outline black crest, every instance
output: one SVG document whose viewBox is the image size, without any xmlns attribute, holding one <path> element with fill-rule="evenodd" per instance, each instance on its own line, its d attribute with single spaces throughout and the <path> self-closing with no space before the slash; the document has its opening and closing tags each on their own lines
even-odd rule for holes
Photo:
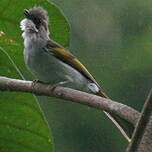
<svg viewBox="0 0 152 152">
<path fill-rule="evenodd" d="M 41 25 L 45 26 L 46 29 L 47 27 L 46 28 L 48 21 L 48 14 L 46 10 L 45 10 L 41 7 L 34 7 L 28 10 L 26 10 L 25 9 L 24 14 L 26 17 L 27 18 L 33 21 L 37 28 L 38 28 L 38 30 Z"/>
</svg>

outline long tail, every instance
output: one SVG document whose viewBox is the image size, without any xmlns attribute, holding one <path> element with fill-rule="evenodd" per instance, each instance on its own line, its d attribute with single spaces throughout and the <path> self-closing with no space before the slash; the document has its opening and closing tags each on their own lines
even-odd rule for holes
<svg viewBox="0 0 152 152">
<path fill-rule="evenodd" d="M 109 118 L 120 131 L 125 138 L 130 142 L 131 137 L 134 129 L 134 126 L 127 121 L 121 118 L 117 115 L 109 113 L 105 111 L 104 110 L 105 115 Z M 96 95 L 106 98 L 110 99 L 104 92 L 100 90 L 97 94 L 96 92 Z"/>
</svg>

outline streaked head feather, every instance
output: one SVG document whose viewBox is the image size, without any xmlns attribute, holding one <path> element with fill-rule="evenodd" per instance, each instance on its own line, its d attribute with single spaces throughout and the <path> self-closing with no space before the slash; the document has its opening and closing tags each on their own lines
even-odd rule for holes
<svg viewBox="0 0 152 152">
<path fill-rule="evenodd" d="M 48 22 L 48 14 L 46 10 L 45 10 L 41 7 L 34 7 L 28 10 L 28 16 L 25 16 L 28 18 L 32 20 L 32 21 L 41 20 L 39 21 L 44 21 Z"/>
<path fill-rule="evenodd" d="M 25 31 L 25 30 L 29 30 L 33 31 L 34 28 L 34 32 L 37 32 L 41 30 L 44 30 L 49 33 L 48 26 L 48 18 L 47 11 L 46 11 L 41 7 L 34 7 L 32 8 L 28 10 L 26 10 L 28 9 L 24 10 L 24 14 L 26 18 L 26 19 L 21 22 L 21 29 Z"/>
</svg>

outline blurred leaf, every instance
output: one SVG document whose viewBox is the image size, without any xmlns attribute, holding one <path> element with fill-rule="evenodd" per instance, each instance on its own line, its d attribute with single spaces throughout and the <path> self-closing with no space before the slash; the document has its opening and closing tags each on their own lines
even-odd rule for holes
<svg viewBox="0 0 152 152">
<path fill-rule="evenodd" d="M 31 94 L 12 93 L 0 92 L 0 152 L 28 152 L 33 151 L 38 152 L 47 151 L 51 152 L 53 148 L 52 147 L 52 140 L 50 134 L 50 130 L 40 109 L 34 98 Z M 52 38 L 65 46 L 67 46 L 69 42 L 69 29 L 68 24 L 64 17 L 57 7 L 53 4 L 44 0 L 24 0 L 20 1 L 16 0 L 1 0 L 0 15 L 1 13 L 0 20 L 0 75 L 6 76 L 14 78 L 21 78 L 22 73 L 26 78 L 30 76 L 30 73 L 26 69 L 23 59 L 23 40 L 21 37 L 21 33 L 19 25 L 20 21 L 24 18 L 23 11 L 26 8 L 30 8 L 34 6 L 41 6 L 48 10 L 48 13 L 51 18 L 51 34 Z M 16 70 L 21 71 L 20 75 Z M 18 66 L 16 68 L 14 64 Z"/>
</svg>

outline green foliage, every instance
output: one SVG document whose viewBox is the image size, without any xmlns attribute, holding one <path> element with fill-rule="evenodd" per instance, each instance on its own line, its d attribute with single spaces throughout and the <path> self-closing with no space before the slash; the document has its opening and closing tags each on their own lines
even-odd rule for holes
<svg viewBox="0 0 152 152">
<path fill-rule="evenodd" d="M 51 152 L 53 149 L 53 142 L 51 136 L 50 130 L 44 117 L 42 112 L 39 107 L 33 95 L 29 94 L 12 93 L 0 92 L 0 152 L 28 152 L 32 151 L 39 152 L 45 151 L 46 152 Z M 69 40 L 69 27 L 67 22 L 62 14 L 57 7 L 53 4 L 44 0 L 24 0 L 20 1 L 16 0 L 1 0 L 0 14 L 0 75 L 14 78 L 18 78 L 31 77 L 24 64 L 23 57 L 23 40 L 21 37 L 21 31 L 19 26 L 20 22 L 24 17 L 23 12 L 25 8 L 27 9 L 36 6 L 41 6 L 48 10 L 51 22 L 51 26 L 50 29 L 52 38 L 67 47 Z M 17 72 L 18 68 L 21 73 Z M 17 64 L 16 68 L 14 64 Z"/>
</svg>

